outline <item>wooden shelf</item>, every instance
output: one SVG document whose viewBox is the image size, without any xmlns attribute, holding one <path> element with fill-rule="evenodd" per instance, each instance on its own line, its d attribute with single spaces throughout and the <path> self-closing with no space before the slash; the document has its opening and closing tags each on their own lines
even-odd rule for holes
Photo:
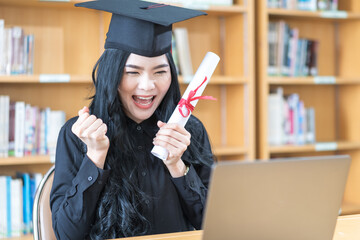
<svg viewBox="0 0 360 240">
<path fill-rule="evenodd" d="M 360 205 L 359 203 L 355 203 L 349 202 L 344 201 L 342 204 L 341 209 L 341 215 L 358 214 L 360 211 Z"/>
<path fill-rule="evenodd" d="M 239 5 L 233 5 L 231 6 L 209 6 L 209 8 L 203 10 L 207 12 L 207 13 L 216 15 L 229 16 L 241 13 L 246 13 L 249 11 L 246 7 Z"/>
<path fill-rule="evenodd" d="M 56 77 L 58 76 L 65 75 L 63 74 L 52 74 L 54 80 L 53 81 L 49 80 L 45 82 L 41 80 L 41 74 L 35 74 L 33 75 L 0 75 L 0 83 L 92 83 L 92 79 L 90 75 L 69 75 L 65 74 L 67 79 L 63 80 L 62 80 Z"/>
<path fill-rule="evenodd" d="M 271 154 L 286 153 L 295 153 L 308 152 L 329 151 L 356 150 L 360 150 L 360 142 L 353 142 L 339 141 L 337 142 L 328 142 L 324 143 L 320 142 L 315 144 L 295 145 L 291 145 L 271 146 L 270 145 L 269 150 Z M 328 148 L 325 146 L 329 146 Z"/>
<path fill-rule="evenodd" d="M 26 234 L 28 235 L 24 235 L 20 237 L 5 238 L 8 240 L 32 240 L 34 239 L 32 234 Z"/>
<path fill-rule="evenodd" d="M 256 12 L 257 24 L 257 68 L 258 78 L 257 85 L 258 139 L 258 158 L 264 160 L 281 157 L 301 157 L 330 154 L 347 154 L 351 157 L 352 161 L 344 194 L 344 201 L 343 213 L 360 213 L 360 186 L 359 182 L 360 170 L 359 160 L 360 156 L 360 141 L 358 134 L 360 127 L 358 113 L 355 109 L 360 100 L 360 71 L 358 67 L 360 48 L 357 43 L 359 41 L 360 11 L 358 0 L 343 0 L 339 5 L 339 11 L 306 11 L 268 8 L 266 1 L 258 1 Z M 269 146 L 268 127 L 269 116 L 268 101 L 269 93 L 277 87 L 281 87 L 285 97 L 296 92 L 305 106 L 313 108 L 315 112 L 315 127 L 317 140 L 342 140 L 331 142 L 319 142 L 314 144 Z M 319 45 L 317 59 L 317 76 L 303 77 L 269 76 L 269 56 L 274 53 L 269 47 L 269 39 L 271 35 L 269 29 L 270 22 L 278 22 L 283 21 L 292 29 L 298 29 L 299 38 L 317 41 Z"/>
<path fill-rule="evenodd" d="M 352 84 L 360 84 L 360 76 L 351 78 L 349 77 L 339 77 L 329 76 L 307 77 L 296 77 L 270 76 L 266 79 L 268 79 L 268 84 L 273 85 L 321 85 L 319 84 L 326 85 L 333 85 Z"/>
<path fill-rule="evenodd" d="M 38 155 L 34 156 L 16 157 L 0 158 L 0 166 L 7 166 L 26 165 L 46 164 L 52 164 L 48 155 Z"/>
<path fill-rule="evenodd" d="M 239 155 L 243 155 L 247 154 L 247 149 L 243 148 L 245 147 L 227 146 L 215 146 L 213 149 L 215 155 L 218 156 L 222 156 Z"/>
<path fill-rule="evenodd" d="M 349 12 L 345 11 L 309 11 L 293 10 L 272 8 L 267 11 L 270 16 L 279 16 L 283 17 L 300 18 L 311 18 L 334 20 L 350 19 L 359 20 L 360 18 L 360 13 Z"/>
</svg>

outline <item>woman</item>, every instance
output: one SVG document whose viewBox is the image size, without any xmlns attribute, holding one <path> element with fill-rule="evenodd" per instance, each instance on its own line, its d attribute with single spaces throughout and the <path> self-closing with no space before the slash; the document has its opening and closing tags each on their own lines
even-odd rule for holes
<svg viewBox="0 0 360 240">
<path fill-rule="evenodd" d="M 56 157 L 54 181 L 50 199 L 54 230 L 58 239 L 102 239 L 190 230 L 200 229 L 213 157 L 206 131 L 199 120 L 191 116 L 185 128 L 175 124 L 165 124 L 181 97 L 175 68 L 168 46 L 172 40 L 154 37 L 158 43 L 154 45 L 139 44 L 137 50 L 134 46 L 134 41 L 126 40 L 127 47 L 123 47 L 123 38 L 118 38 L 119 26 L 125 21 L 132 21 L 139 27 L 138 19 L 125 19 L 117 13 L 113 15 L 105 45 L 105 50 L 92 71 L 95 88 L 95 93 L 89 108 L 85 107 L 79 111 L 79 116 L 71 119 L 64 125 L 59 134 Z M 161 146 L 169 150 L 169 157 L 164 161 L 153 156 L 150 152 L 154 144 Z M 106 0 L 98 2 L 117 3 L 122 2 Z M 125 4 L 135 4 L 139 1 L 130 0 Z M 159 4 L 145 3 L 151 8 Z M 139 38 L 140 32 L 133 36 Z M 159 34 L 159 28 L 154 30 Z M 119 44 L 114 43 L 114 38 Z"/>
</svg>

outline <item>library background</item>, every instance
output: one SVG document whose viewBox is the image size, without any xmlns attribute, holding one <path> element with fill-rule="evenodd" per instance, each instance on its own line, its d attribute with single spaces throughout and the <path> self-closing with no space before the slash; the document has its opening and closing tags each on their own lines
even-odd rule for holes
<svg viewBox="0 0 360 240">
<path fill-rule="evenodd" d="M 355 107 L 360 101 L 360 70 L 358 66 L 360 53 L 360 1 L 355 0 L 174 0 L 161 2 L 205 10 L 209 15 L 174 25 L 173 53 L 177 63 L 182 91 L 183 91 L 208 50 L 218 54 L 221 60 L 204 94 L 214 96 L 218 101 L 200 101 L 193 114 L 201 119 L 208 131 L 215 154 L 220 161 L 270 161 L 275 158 L 284 157 L 348 154 L 352 157 L 352 163 L 342 205 L 342 215 L 360 213 L 360 117 Z M 91 77 L 92 68 L 103 50 L 106 30 L 111 16 L 107 13 L 73 7 L 78 0 L 51 1 L 25 0 L 0 0 L 0 238 L 10 239 L 32 239 L 32 205 L 34 193 L 39 180 L 53 164 L 57 133 L 64 122 L 77 114 L 77 110 L 90 103 L 88 98 L 93 93 Z"/>
</svg>

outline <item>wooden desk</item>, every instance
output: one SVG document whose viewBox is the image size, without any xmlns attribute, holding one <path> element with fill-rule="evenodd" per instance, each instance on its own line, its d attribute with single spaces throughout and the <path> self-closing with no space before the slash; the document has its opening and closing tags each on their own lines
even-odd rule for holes
<svg viewBox="0 0 360 240">
<path fill-rule="evenodd" d="M 360 239 L 360 214 L 357 215 L 339 216 L 337 222 L 333 240 L 356 240 Z M 201 240 L 202 231 L 191 231 L 189 232 L 184 232 L 164 234 L 143 236 L 128 238 L 123 238 L 129 240 Z"/>
</svg>

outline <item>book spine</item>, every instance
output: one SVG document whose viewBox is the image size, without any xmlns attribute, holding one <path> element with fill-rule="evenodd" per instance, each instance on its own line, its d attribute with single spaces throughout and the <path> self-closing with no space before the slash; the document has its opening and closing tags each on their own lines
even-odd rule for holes
<svg viewBox="0 0 360 240">
<path fill-rule="evenodd" d="M 10 176 L 6 176 L 6 186 L 7 192 L 6 190 L 7 205 L 6 209 L 7 221 L 7 237 L 11 237 L 11 231 L 12 233 L 11 224 L 12 221 L 11 216 L 11 182 L 11 178 Z"/>
<path fill-rule="evenodd" d="M 15 119 L 15 102 L 10 102 L 9 119 L 9 141 L 8 139 L 9 144 L 9 148 L 8 155 L 11 156 L 15 156 Z"/>
<path fill-rule="evenodd" d="M 31 192 L 30 185 L 30 177 L 28 173 L 23 173 L 23 197 L 23 212 L 24 226 L 23 233 L 26 234 L 31 233 L 31 224 L 32 226 L 31 219 L 31 202 L 30 204 L 31 195 L 30 190 Z"/>
<path fill-rule="evenodd" d="M 180 72 L 181 72 L 185 82 L 189 82 L 192 80 L 193 74 L 193 70 L 191 58 L 191 54 L 188 35 L 188 31 L 187 28 L 175 28 L 174 31 L 177 50 L 178 55 L 179 59 Z"/>
<path fill-rule="evenodd" d="M 12 227 L 11 236 L 14 237 L 19 237 L 21 236 L 22 228 L 22 221 L 23 221 L 21 208 L 22 210 L 22 183 L 21 179 L 12 179 L 11 182 L 11 229 Z"/>
<path fill-rule="evenodd" d="M 2 156 L 3 158 L 5 154 L 4 153 L 5 149 L 4 145 L 5 145 L 5 110 L 5 103 L 4 96 L 0 95 L 0 159 Z"/>
<path fill-rule="evenodd" d="M 5 33 L 4 29 L 5 27 L 5 23 L 4 19 L 0 19 L 0 75 L 4 75 L 6 73 L 5 68 L 6 68 L 5 61 L 5 47 L 4 49 L 5 43 Z"/>
<path fill-rule="evenodd" d="M 6 176 L 0 176 L 0 238 L 6 238 L 7 236 L 7 193 Z"/>
<path fill-rule="evenodd" d="M 8 157 L 9 147 L 9 131 L 10 113 L 10 96 L 6 95 L 5 97 L 4 95 L 4 109 L 5 107 L 4 114 L 4 120 L 5 118 L 4 127 L 4 148 L 4 157 Z"/>
<path fill-rule="evenodd" d="M 18 157 L 23 157 L 24 155 L 25 135 L 25 102 L 16 102 L 15 107 L 15 156 Z"/>
</svg>

